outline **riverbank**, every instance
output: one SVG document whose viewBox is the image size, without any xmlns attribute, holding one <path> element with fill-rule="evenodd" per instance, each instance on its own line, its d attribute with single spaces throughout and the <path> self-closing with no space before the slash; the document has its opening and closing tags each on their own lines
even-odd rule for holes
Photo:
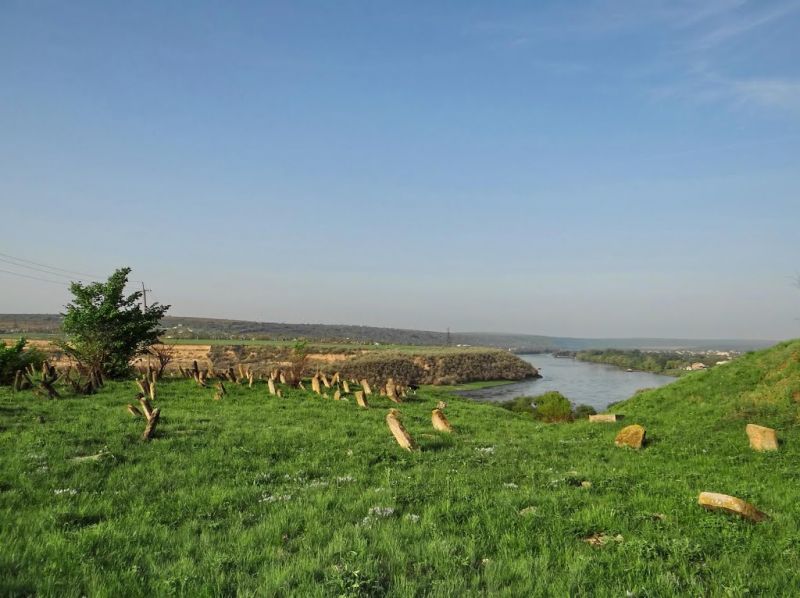
<svg viewBox="0 0 800 598">
<path fill-rule="evenodd" d="M 560 359 L 570 358 L 586 362 L 604 364 L 616 367 L 629 372 L 646 372 L 675 377 L 680 377 L 688 372 L 711 368 L 717 365 L 724 364 L 741 355 L 740 352 L 719 350 L 697 351 L 673 350 L 668 351 L 640 350 L 600 349 L 596 350 L 570 351 L 561 351 L 553 354 Z"/>
<path fill-rule="evenodd" d="M 535 396 L 551 391 L 558 391 L 569 399 L 574 405 L 585 404 L 601 411 L 613 403 L 627 399 L 643 388 L 658 388 L 674 382 L 676 378 L 647 372 L 627 372 L 611 365 L 599 364 L 555 357 L 551 354 L 520 355 L 540 373 L 541 378 L 497 386 L 463 390 L 458 392 L 461 397 L 483 402 L 501 402 L 510 400 L 520 396 Z"/>
</svg>

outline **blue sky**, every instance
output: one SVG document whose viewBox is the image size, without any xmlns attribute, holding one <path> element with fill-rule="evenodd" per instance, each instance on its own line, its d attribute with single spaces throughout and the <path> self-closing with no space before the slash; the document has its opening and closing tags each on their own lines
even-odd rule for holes
<svg viewBox="0 0 800 598">
<path fill-rule="evenodd" d="M 511 331 L 561 335 L 789 338 L 800 336 L 800 290 L 793 284 L 800 262 L 800 2 L 601 0 L 586 2 L 37 2 L 0 0 L 0 253 L 97 276 L 127 264 L 175 314 L 300 322 L 350 323 L 434 329 Z M 56 312 L 69 300 L 65 286 L 0 272 L 0 312 Z M 49 278 L 5 261 L 1 269 Z"/>
</svg>

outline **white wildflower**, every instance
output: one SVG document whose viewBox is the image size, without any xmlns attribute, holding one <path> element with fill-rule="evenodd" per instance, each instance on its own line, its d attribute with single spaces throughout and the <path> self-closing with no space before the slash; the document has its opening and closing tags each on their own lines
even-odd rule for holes
<svg viewBox="0 0 800 598">
<path fill-rule="evenodd" d="M 260 502 L 264 502 L 271 503 L 275 502 L 288 501 L 292 499 L 292 495 L 288 494 L 280 495 L 266 495 L 265 493 L 259 501 Z"/>
</svg>

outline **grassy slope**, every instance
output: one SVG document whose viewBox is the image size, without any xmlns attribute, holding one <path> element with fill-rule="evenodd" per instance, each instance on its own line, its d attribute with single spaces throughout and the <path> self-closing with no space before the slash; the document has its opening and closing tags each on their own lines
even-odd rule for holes
<svg viewBox="0 0 800 598">
<path fill-rule="evenodd" d="M 220 403 L 185 380 L 163 384 L 158 403 L 164 414 L 156 439 L 146 444 L 138 440 L 144 424 L 131 419 L 122 408 L 134 395 L 132 383 L 110 385 L 100 396 L 48 402 L 27 394 L 0 393 L 0 593 L 31 592 L 53 595 L 205 594 L 324 595 L 338 593 L 411 595 L 626 595 L 702 595 L 785 594 L 800 586 L 800 434 L 797 427 L 800 392 L 800 341 L 742 358 L 733 364 L 690 375 L 663 389 L 641 394 L 615 410 L 646 426 L 653 442 L 641 453 L 614 447 L 613 438 L 620 425 L 543 425 L 493 406 L 448 397 L 447 414 L 459 433 L 451 438 L 430 430 L 430 408 L 446 393 L 429 389 L 402 408 L 406 426 L 424 448 L 420 454 L 406 454 L 395 446 L 382 420 L 390 403 L 377 398 L 369 411 L 296 392 L 284 399 L 268 398 L 264 389 L 235 388 Z M 698 508 L 694 501 L 701 490 L 725 492 L 750 500 L 773 517 L 758 526 Z M 750 452 L 743 427 L 749 420 L 777 427 L 784 444 L 777 455 Z M 622 538 L 595 549 L 580 540 L 597 531 Z M 75 463 L 71 457 L 96 453 L 106 447 L 112 456 L 98 462 Z M 393 507 L 391 517 L 368 516 L 372 507 Z M 590 490 L 579 487 L 582 479 L 593 482 Z"/>
</svg>

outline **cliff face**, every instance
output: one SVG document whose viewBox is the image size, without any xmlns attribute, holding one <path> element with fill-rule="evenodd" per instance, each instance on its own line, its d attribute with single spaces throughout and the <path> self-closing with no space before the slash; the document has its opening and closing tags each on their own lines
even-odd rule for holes
<svg viewBox="0 0 800 598">
<path fill-rule="evenodd" d="M 338 370 L 344 377 L 383 382 L 390 377 L 401 383 L 434 384 L 453 384 L 481 380 L 519 380 L 538 376 L 537 370 L 527 362 L 506 351 L 489 349 L 481 350 L 472 349 L 437 351 L 429 351 L 421 347 L 419 352 L 399 352 L 383 350 L 355 350 L 326 353 L 310 352 L 306 373 L 311 374 L 318 370 L 332 373 Z M 219 345 L 210 347 L 208 360 L 215 369 L 223 369 L 241 363 L 259 373 L 265 373 L 274 368 L 288 365 L 291 354 L 290 348 L 232 345 Z"/>
<path fill-rule="evenodd" d="M 532 365 L 516 356 L 505 351 L 488 349 L 483 351 L 456 352 L 426 354 L 378 353 L 367 354 L 349 359 L 336 365 L 344 377 L 365 377 L 369 379 L 382 380 L 391 377 L 403 383 L 432 384 L 455 384 L 483 380 L 518 380 L 540 376 Z"/>
<path fill-rule="evenodd" d="M 311 375 L 319 370 L 329 373 L 338 371 L 346 378 L 366 378 L 370 381 L 384 383 L 389 376 L 402 384 L 454 384 L 482 380 L 519 380 L 538 376 L 537 370 L 527 362 L 506 351 L 496 349 L 420 347 L 418 351 L 397 351 L 382 349 L 331 347 L 309 346 L 306 374 Z M 241 345 L 173 344 L 173 361 L 166 370 L 177 371 L 180 367 L 189 369 L 196 360 L 200 368 L 209 367 L 218 371 L 242 365 L 251 369 L 257 374 L 265 374 L 274 369 L 289 366 L 293 349 L 287 345 Z M 30 341 L 34 345 L 48 353 L 52 362 L 59 367 L 68 365 L 69 361 L 47 341 Z M 147 358 L 138 358 L 133 365 L 142 366 L 147 365 Z"/>
</svg>

